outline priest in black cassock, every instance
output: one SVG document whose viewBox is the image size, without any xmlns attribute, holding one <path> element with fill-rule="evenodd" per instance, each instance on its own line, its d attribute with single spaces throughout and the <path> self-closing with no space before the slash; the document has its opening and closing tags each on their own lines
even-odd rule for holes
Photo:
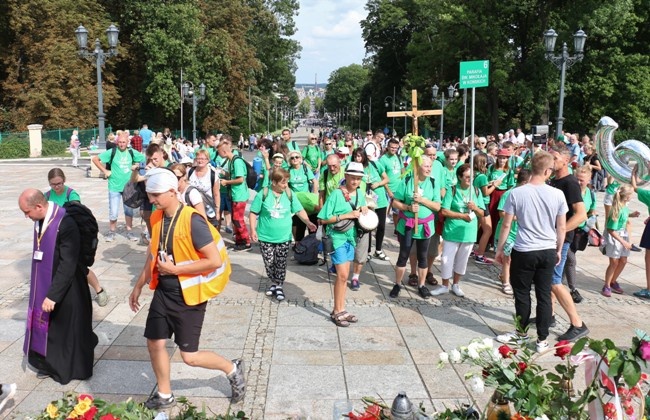
<svg viewBox="0 0 650 420">
<path fill-rule="evenodd" d="M 83 380 L 92 377 L 94 349 L 98 342 L 98 338 L 92 330 L 92 306 L 90 293 L 86 279 L 86 268 L 79 263 L 80 245 L 80 234 L 76 222 L 70 217 L 66 217 L 65 209 L 47 200 L 41 191 L 34 189 L 27 189 L 19 196 L 19 207 L 26 217 L 34 221 L 34 244 L 33 248 L 30 292 L 25 339 L 23 351 L 28 357 L 28 363 L 37 370 L 39 377 L 49 377 L 62 384 L 66 384 L 75 379 Z"/>
</svg>

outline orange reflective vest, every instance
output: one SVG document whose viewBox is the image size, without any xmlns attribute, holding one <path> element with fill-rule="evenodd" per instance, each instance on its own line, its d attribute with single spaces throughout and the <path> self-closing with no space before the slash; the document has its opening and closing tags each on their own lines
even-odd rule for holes
<svg viewBox="0 0 650 420">
<path fill-rule="evenodd" d="M 218 231 L 211 224 L 207 223 L 221 258 L 222 264 L 216 270 L 207 272 L 178 275 L 179 280 L 184 300 L 187 305 L 193 306 L 207 301 L 222 292 L 229 280 L 231 272 L 231 266 L 225 245 Z M 172 252 L 175 264 L 180 265 L 189 264 L 206 257 L 194 248 L 191 235 L 191 218 L 193 214 L 198 212 L 189 206 L 183 206 L 175 223 L 172 241 Z M 151 267 L 151 280 L 149 286 L 153 291 L 157 287 L 159 275 L 156 262 L 159 248 L 163 214 L 163 210 L 157 210 L 152 213 L 151 218 L 152 231 L 150 245 L 152 262 Z"/>
</svg>

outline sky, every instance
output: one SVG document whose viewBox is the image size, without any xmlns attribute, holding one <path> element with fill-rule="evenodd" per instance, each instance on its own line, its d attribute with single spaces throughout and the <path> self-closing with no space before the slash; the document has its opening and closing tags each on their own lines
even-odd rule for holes
<svg viewBox="0 0 650 420">
<path fill-rule="evenodd" d="M 318 83 L 326 83 L 331 72 L 339 68 L 353 64 L 361 64 L 365 55 L 365 51 L 361 28 L 359 22 L 366 17 L 365 0 L 299 0 L 300 4 L 299 14 L 295 18 L 297 31 L 293 38 L 299 41 L 302 48 L 301 57 L 297 62 L 296 83 L 314 83 L 316 73 Z"/>
</svg>

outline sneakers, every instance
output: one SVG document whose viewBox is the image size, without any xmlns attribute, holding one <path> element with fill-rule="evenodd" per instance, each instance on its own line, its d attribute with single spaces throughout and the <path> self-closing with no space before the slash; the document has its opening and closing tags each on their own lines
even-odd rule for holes
<svg viewBox="0 0 650 420">
<path fill-rule="evenodd" d="M 494 261 L 482 255 L 477 255 L 473 258 L 475 258 L 475 262 L 478 264 L 485 265 L 492 265 Z"/>
<path fill-rule="evenodd" d="M 134 234 L 132 230 L 128 230 L 126 236 L 127 239 L 131 241 L 136 242 L 140 240 L 140 238 L 136 235 Z"/>
<path fill-rule="evenodd" d="M 634 244 L 633 243 L 630 249 L 631 251 L 636 252 L 641 252 L 642 250 L 641 248 Z"/>
<path fill-rule="evenodd" d="M 110 231 L 104 236 L 106 242 L 113 242 L 115 239 L 115 233 L 114 231 Z"/>
<path fill-rule="evenodd" d="M 555 315 L 552 315 L 551 321 L 549 325 L 549 328 L 553 328 L 557 326 L 557 323 Z M 533 318 L 529 318 L 529 325 L 535 325 L 536 323 L 536 317 L 531 317 Z"/>
<path fill-rule="evenodd" d="M 512 331 L 514 332 L 510 332 L 498 335 L 495 338 L 498 342 L 506 344 L 521 344 L 527 342 L 529 339 L 528 335 L 522 335 L 516 331 Z"/>
<path fill-rule="evenodd" d="M 611 297 L 612 293 L 612 292 L 611 288 L 604 286 L 601 291 L 601 294 L 606 297 Z"/>
<path fill-rule="evenodd" d="M 158 411 L 167 409 L 176 405 L 176 401 L 173 394 L 168 398 L 162 398 L 157 391 L 154 395 L 150 396 L 144 404 L 148 409 Z"/>
<path fill-rule="evenodd" d="M 96 301 L 99 306 L 102 307 L 106 306 L 108 302 L 109 298 L 107 293 L 103 287 L 98 294 L 97 292 L 96 299 Z"/>
<path fill-rule="evenodd" d="M 570 292 L 570 294 L 574 303 L 578 303 L 582 302 L 583 298 L 577 289 L 572 289 Z"/>
<path fill-rule="evenodd" d="M 246 393 L 245 365 L 243 359 L 234 359 L 232 361 L 235 367 L 235 371 L 229 375 L 227 377 L 230 383 L 232 391 L 231 403 L 236 403 L 242 400 Z"/>
<path fill-rule="evenodd" d="M 650 299 L 650 290 L 648 289 L 642 289 L 638 291 L 633 293 L 633 296 L 644 299 Z"/>
<path fill-rule="evenodd" d="M 251 250 L 252 247 L 251 244 L 241 243 L 237 244 L 236 244 L 229 248 L 230 250 L 235 251 L 246 251 Z"/>
<path fill-rule="evenodd" d="M 563 334 L 558 337 L 558 341 L 566 340 L 572 342 L 581 338 L 588 335 L 590 331 L 589 330 L 584 322 L 583 322 L 581 327 L 574 327 L 572 324 L 565 334 Z"/>
<path fill-rule="evenodd" d="M 2 410 L 7 402 L 14 397 L 17 387 L 15 383 L 10 384 L 2 384 L 0 387 L 0 411 Z"/>
<path fill-rule="evenodd" d="M 611 284 L 611 289 L 613 293 L 620 294 L 624 294 L 624 292 L 620 285 L 616 282 Z"/>
<path fill-rule="evenodd" d="M 397 298 L 399 295 L 401 288 L 402 287 L 398 284 L 395 284 L 389 294 L 390 298 Z"/>
<path fill-rule="evenodd" d="M 429 290 L 426 286 L 423 285 L 418 287 L 418 292 L 420 296 L 424 299 L 426 299 L 430 297 L 431 296 L 431 292 Z"/>
<path fill-rule="evenodd" d="M 142 232 L 141 235 L 140 240 L 140 244 L 143 245 L 149 245 L 150 241 L 150 240 L 149 236 L 147 232 Z"/>
<path fill-rule="evenodd" d="M 383 250 L 379 250 L 381 251 L 375 251 L 373 257 L 373 258 L 384 261 L 389 261 L 389 257 L 384 254 Z"/>
<path fill-rule="evenodd" d="M 465 295 L 465 294 L 460 287 L 459 284 L 452 284 L 451 289 L 451 293 L 452 293 L 459 297 L 464 297 Z"/>
<path fill-rule="evenodd" d="M 360 288 L 360 284 L 358 279 L 352 279 L 351 284 L 351 290 L 356 291 L 358 291 Z"/>
<path fill-rule="evenodd" d="M 547 340 L 539 341 L 538 339 L 536 342 L 536 351 L 539 353 L 543 352 L 549 349 L 549 345 Z"/>
<path fill-rule="evenodd" d="M 233 232 L 233 230 L 229 227 L 225 227 L 225 233 L 228 234 L 232 234 Z"/>
<path fill-rule="evenodd" d="M 433 296 L 437 296 L 449 293 L 449 288 L 446 286 L 440 286 L 430 291 L 430 294 Z"/>
</svg>

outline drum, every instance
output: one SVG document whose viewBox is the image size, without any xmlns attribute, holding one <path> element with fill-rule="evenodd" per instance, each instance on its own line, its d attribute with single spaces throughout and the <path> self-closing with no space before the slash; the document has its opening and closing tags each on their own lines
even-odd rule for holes
<svg viewBox="0 0 650 420">
<path fill-rule="evenodd" d="M 377 228 L 379 220 L 377 215 L 373 210 L 368 210 L 367 214 L 361 214 L 358 219 L 358 225 L 364 232 L 369 232 Z"/>
</svg>

